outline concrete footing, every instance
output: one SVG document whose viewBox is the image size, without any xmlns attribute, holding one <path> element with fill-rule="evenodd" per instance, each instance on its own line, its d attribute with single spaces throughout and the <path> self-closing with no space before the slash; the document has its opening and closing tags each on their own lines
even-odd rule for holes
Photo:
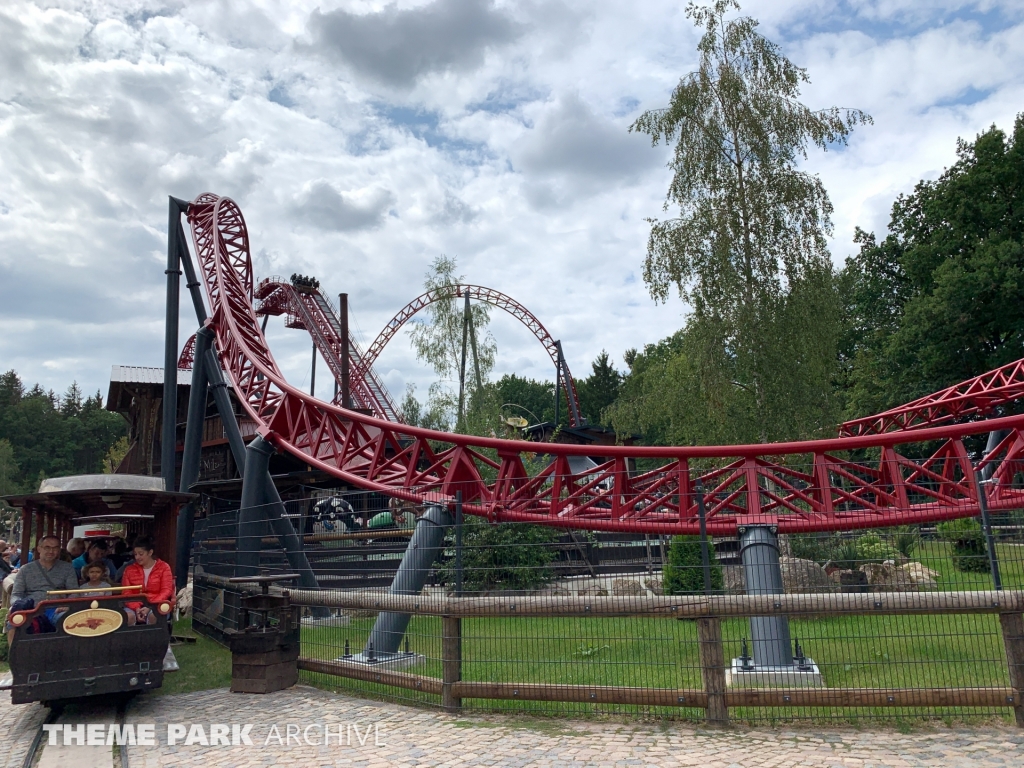
<svg viewBox="0 0 1024 768">
<path fill-rule="evenodd" d="M 756 666 L 752 669 L 743 669 L 743 659 L 734 658 L 730 668 L 726 670 L 726 686 L 738 688 L 789 688 L 826 687 L 819 669 L 812 659 L 807 658 L 802 665 L 770 666 Z"/>
</svg>

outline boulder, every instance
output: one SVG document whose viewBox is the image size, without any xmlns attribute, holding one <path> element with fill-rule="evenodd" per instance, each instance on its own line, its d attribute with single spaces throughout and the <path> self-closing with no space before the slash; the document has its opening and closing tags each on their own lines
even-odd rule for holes
<svg viewBox="0 0 1024 768">
<path fill-rule="evenodd" d="M 822 566 L 812 560 L 790 557 L 780 557 L 783 582 L 785 592 L 789 594 L 800 593 L 812 593 L 833 592 L 837 591 L 837 586 Z"/>
<path fill-rule="evenodd" d="M 185 587 L 178 591 L 176 598 L 176 604 L 181 617 L 191 616 L 193 603 L 193 584 L 190 580 Z"/>
<path fill-rule="evenodd" d="M 931 569 L 916 561 L 911 561 L 899 567 L 914 581 L 931 580 L 936 580 L 941 574 L 935 570 Z"/>
<path fill-rule="evenodd" d="M 726 594 L 733 594 L 740 595 L 745 594 L 745 585 L 742 565 L 724 565 L 722 568 L 724 590 Z"/>
<path fill-rule="evenodd" d="M 936 580 L 940 573 L 924 566 L 920 562 L 913 561 L 900 566 L 899 570 L 903 572 L 908 580 L 914 584 L 919 591 L 928 591 L 937 589 L 938 585 Z"/>
<path fill-rule="evenodd" d="M 868 563 L 860 566 L 859 570 L 866 574 L 871 592 L 902 591 L 915 591 L 917 586 L 903 570 L 897 567 L 893 561 L 886 561 L 882 563 Z"/>
<path fill-rule="evenodd" d="M 620 578 L 612 581 L 612 594 L 616 596 L 639 596 L 644 594 L 644 590 L 639 580 Z"/>
</svg>

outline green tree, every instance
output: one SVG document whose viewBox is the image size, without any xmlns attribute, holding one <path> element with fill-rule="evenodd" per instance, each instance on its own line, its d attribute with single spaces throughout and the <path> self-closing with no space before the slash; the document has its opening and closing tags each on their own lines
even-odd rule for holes
<svg viewBox="0 0 1024 768">
<path fill-rule="evenodd" d="M 748 413 L 744 439 L 778 439 L 829 423 L 841 309 L 825 241 L 831 230 L 832 205 L 819 178 L 796 167 L 811 145 L 823 149 L 845 142 L 854 125 L 871 120 L 860 110 L 831 108 L 814 112 L 797 100 L 808 75 L 779 52 L 778 46 L 757 33 L 757 21 L 747 17 L 725 20 L 726 11 L 740 8 L 734 0 L 718 0 L 710 8 L 690 4 L 685 12 L 705 32 L 698 46 L 699 68 L 679 81 L 667 108 L 645 112 L 630 129 L 651 135 L 653 144 L 674 142 L 673 175 L 665 206 L 678 205 L 679 217 L 665 221 L 653 220 L 643 275 L 654 300 L 665 301 L 673 285 L 694 310 L 686 327 L 691 349 L 688 364 L 700 378 L 703 390 L 721 392 L 719 406 Z M 811 403 L 800 402 L 810 393 Z"/>
<path fill-rule="evenodd" d="M 11 447 L 13 464 L 18 473 L 14 482 L 22 490 L 33 490 L 40 478 L 102 471 L 108 450 L 126 431 L 126 424 L 119 415 L 103 409 L 102 397 L 99 392 L 93 397 L 84 398 L 75 383 L 62 399 L 36 385 L 27 390 L 15 371 L 9 371 L 0 377 L 0 440 L 6 440 Z"/>
<path fill-rule="evenodd" d="M 508 523 L 493 525 L 486 520 L 473 516 L 466 516 L 463 537 L 463 589 L 468 592 L 484 592 L 494 590 L 530 590 L 549 584 L 554 575 L 550 565 L 556 557 L 557 551 L 554 545 L 560 534 L 556 529 L 545 526 Z M 455 535 L 453 531 L 448 534 L 446 555 L 450 556 L 440 570 L 447 587 L 454 590 L 456 579 L 454 552 Z"/>
<path fill-rule="evenodd" d="M 507 416 L 520 416 L 527 419 L 532 424 L 554 420 L 554 384 L 550 381 L 538 381 L 511 374 L 506 374 L 490 385 L 494 390 L 503 414 Z"/>
<path fill-rule="evenodd" d="M 705 589 L 701 550 L 699 536 L 675 536 L 670 544 L 663 573 L 663 590 L 666 595 L 703 594 Z M 709 541 L 709 559 L 712 593 L 721 593 L 723 589 L 723 575 L 722 568 L 715 556 L 714 550 Z"/>
<path fill-rule="evenodd" d="M 592 364 L 592 372 L 590 376 L 577 382 L 577 387 L 581 410 L 591 423 L 600 424 L 604 423 L 603 414 L 608 407 L 613 404 L 618 396 L 622 378 L 620 374 L 611 363 L 607 351 L 603 350 Z"/>
<path fill-rule="evenodd" d="M 20 483 L 21 475 L 14 454 L 14 450 L 9 440 L 0 438 L 0 495 L 7 495 L 17 493 L 22 490 Z"/>
<path fill-rule="evenodd" d="M 412 322 L 410 333 L 412 344 L 418 358 L 431 366 L 440 380 L 438 387 L 431 387 L 430 397 L 437 400 L 432 406 L 428 399 L 427 410 L 439 414 L 455 411 L 449 429 L 455 427 L 459 417 L 457 391 L 463 356 L 465 315 L 464 301 L 457 298 L 444 298 L 430 304 L 425 311 L 426 320 Z M 473 405 L 477 370 L 483 384 L 493 368 L 497 349 L 493 337 L 488 330 L 490 307 L 481 301 L 469 305 L 475 339 L 475 354 L 470 339 L 466 339 L 466 388 L 469 404 Z M 424 287 L 426 291 L 442 290 L 464 283 L 464 276 L 456 275 L 457 259 L 441 255 L 434 260 L 425 276 Z M 450 406 L 454 394 L 455 408 Z"/>
<path fill-rule="evenodd" d="M 848 260 L 842 279 L 848 287 L 848 330 L 842 348 L 849 390 L 847 412 L 850 417 L 877 412 L 940 389 L 1024 356 L 1024 113 L 1016 118 L 1012 137 L 993 126 L 970 142 L 957 140 L 957 162 L 934 181 L 921 181 L 910 195 L 901 195 L 893 205 L 888 235 L 880 242 L 873 233 L 857 230 L 858 254 Z"/>
</svg>

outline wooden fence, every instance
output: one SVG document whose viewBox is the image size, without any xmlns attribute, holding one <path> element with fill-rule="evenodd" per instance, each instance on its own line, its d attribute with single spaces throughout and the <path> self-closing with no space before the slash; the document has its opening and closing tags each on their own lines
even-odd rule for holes
<svg viewBox="0 0 1024 768">
<path fill-rule="evenodd" d="M 689 596 L 659 597 L 551 597 L 545 596 L 456 598 L 324 591 L 288 590 L 293 603 L 356 610 L 389 611 L 442 618 L 442 679 L 343 662 L 300 658 L 300 669 L 377 683 L 439 695 L 446 710 L 459 710 L 463 698 L 603 703 L 704 708 L 709 723 L 727 723 L 731 707 L 1012 707 L 1017 725 L 1024 727 L 1021 693 L 1024 688 L 1024 591 L 899 592 L 885 593 Z M 795 617 L 851 615 L 998 614 L 1009 672 L 1010 687 L 913 688 L 893 689 L 857 688 L 727 689 L 726 662 L 721 629 L 721 619 L 779 615 Z M 621 617 L 626 615 L 696 620 L 702 689 L 657 689 L 637 687 L 462 681 L 462 618 L 493 617 Z"/>
</svg>

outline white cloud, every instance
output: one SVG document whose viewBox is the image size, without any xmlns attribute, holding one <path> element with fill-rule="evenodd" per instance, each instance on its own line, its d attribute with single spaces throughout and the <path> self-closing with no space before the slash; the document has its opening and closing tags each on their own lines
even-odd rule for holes
<svg viewBox="0 0 1024 768">
<path fill-rule="evenodd" d="M 697 34 L 678 1 L 632 3 L 574 0 L 257 0 L 231 3 L 173 0 L 43 0 L 0 5 L 0 365 L 61 392 L 76 377 L 88 391 L 106 387 L 110 364 L 161 365 L 166 195 L 190 198 L 208 190 L 237 198 L 246 216 L 259 274 L 315 274 L 330 293 L 346 291 L 366 343 L 400 307 L 420 292 L 425 268 L 440 253 L 456 256 L 466 279 L 504 291 L 531 309 L 563 344 L 571 368 L 582 376 L 602 348 L 620 363 L 622 350 L 657 340 L 678 328 L 686 308 L 677 301 L 655 307 L 639 278 L 651 215 L 658 218 L 670 178 L 666 151 L 625 130 L 642 110 L 665 105 L 677 80 L 695 66 Z M 872 113 L 876 125 L 859 129 L 846 150 L 811 157 L 807 167 L 821 174 L 836 206 L 833 252 L 838 262 L 851 251 L 853 226 L 882 229 L 894 196 L 953 162 L 955 141 L 996 124 L 1007 128 L 1024 103 L 1021 3 L 828 2 L 756 0 L 743 9 L 762 20 L 763 28 L 813 79 L 803 96 L 810 106 L 849 105 Z M 550 378 L 548 357 L 527 330 L 499 312 L 492 325 L 499 345 L 498 372 Z M 400 335 L 380 358 L 380 370 L 400 400 L 407 381 L 425 395 L 431 378 Z M 269 336 L 279 363 L 296 386 L 309 381 L 309 340 L 275 322 Z M 331 389 L 321 368 L 320 395 Z M 182 341 L 191 329 L 183 311 Z"/>
</svg>

